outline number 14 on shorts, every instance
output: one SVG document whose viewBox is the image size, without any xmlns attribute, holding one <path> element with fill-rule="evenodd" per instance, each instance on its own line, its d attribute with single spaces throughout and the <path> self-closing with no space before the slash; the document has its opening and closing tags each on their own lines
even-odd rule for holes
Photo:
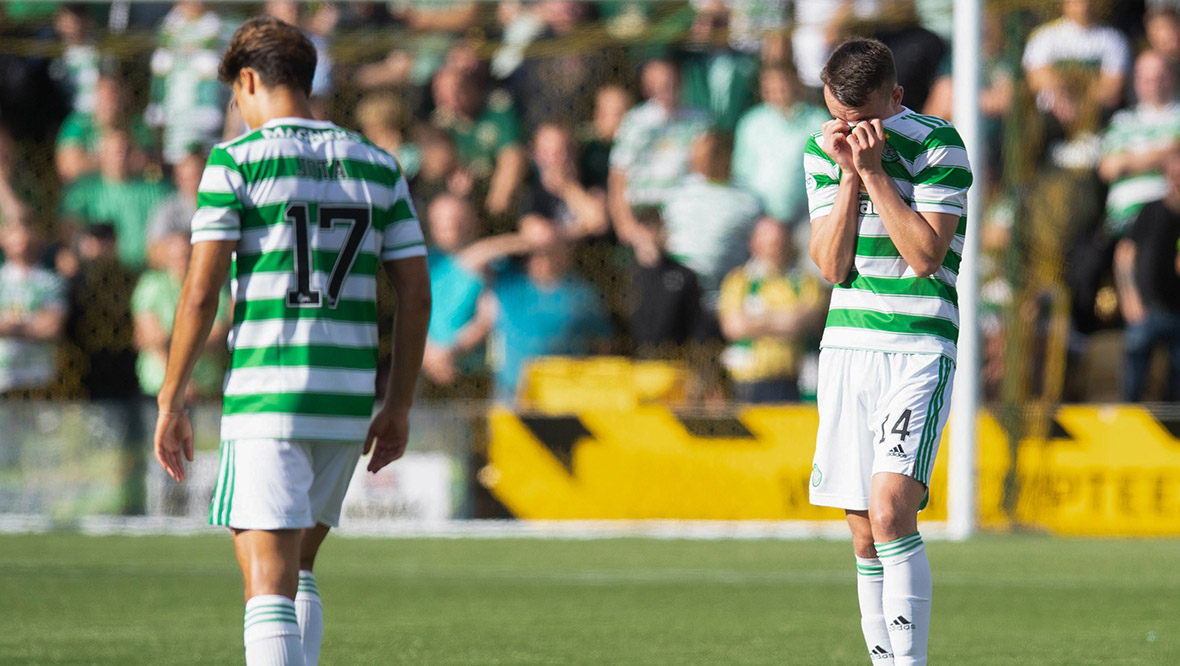
<svg viewBox="0 0 1180 666">
<path fill-rule="evenodd" d="M 886 454 L 898 457 L 904 456 L 904 452 L 901 448 L 901 443 L 905 442 L 907 437 L 911 434 L 911 425 L 912 409 L 905 409 L 894 420 L 892 414 L 886 414 L 882 421 L 880 428 L 881 436 L 878 444 L 884 444 L 888 435 L 898 435 L 899 445 Z M 893 425 L 887 431 L 888 425 L 891 421 Z"/>
</svg>

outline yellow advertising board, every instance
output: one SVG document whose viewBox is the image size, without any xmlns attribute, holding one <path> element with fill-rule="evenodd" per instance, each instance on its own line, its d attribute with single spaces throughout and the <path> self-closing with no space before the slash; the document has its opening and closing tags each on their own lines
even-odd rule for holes
<svg viewBox="0 0 1180 666">
<path fill-rule="evenodd" d="M 563 416 L 517 414 L 501 409 L 490 414 L 491 438 L 482 481 L 509 510 L 523 519 L 841 520 L 843 512 L 811 506 L 807 500 L 818 414 L 811 406 L 747 407 L 725 416 L 687 417 L 658 405 L 619 410 L 591 410 Z M 1077 406 L 1058 409 L 1048 438 L 1023 440 L 1013 447 L 997 421 L 984 410 L 978 422 L 979 519 L 983 527 L 1042 529 L 1061 534 L 1180 535 L 1180 442 L 1171 434 L 1170 425 L 1143 408 Z M 946 520 L 946 436 L 931 480 L 931 503 L 921 516 L 923 520 Z"/>
</svg>

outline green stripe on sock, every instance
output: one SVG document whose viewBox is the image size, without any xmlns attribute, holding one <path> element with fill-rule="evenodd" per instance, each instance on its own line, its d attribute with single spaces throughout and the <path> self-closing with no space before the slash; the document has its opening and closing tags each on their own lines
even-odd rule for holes
<svg viewBox="0 0 1180 666">
<path fill-rule="evenodd" d="M 298 624 L 297 616 L 293 615 L 288 616 L 284 614 L 271 617 L 262 617 L 253 619 L 245 622 L 243 628 L 248 629 L 254 626 L 261 624 L 275 623 L 280 624 Z"/>
<path fill-rule="evenodd" d="M 251 609 L 245 613 L 245 618 L 248 619 L 262 613 L 283 612 L 288 612 L 292 614 L 296 613 L 294 606 L 286 604 L 268 604 L 266 605 L 259 605 Z"/>
<path fill-rule="evenodd" d="M 894 557 L 912 551 L 923 544 L 919 531 L 912 534 L 886 543 L 875 544 L 877 552 L 879 558 Z"/>
<path fill-rule="evenodd" d="M 293 606 L 289 607 L 285 606 L 272 606 L 253 609 L 245 616 L 244 621 L 250 621 L 264 617 L 275 617 L 284 616 L 297 617 L 296 611 Z"/>
</svg>

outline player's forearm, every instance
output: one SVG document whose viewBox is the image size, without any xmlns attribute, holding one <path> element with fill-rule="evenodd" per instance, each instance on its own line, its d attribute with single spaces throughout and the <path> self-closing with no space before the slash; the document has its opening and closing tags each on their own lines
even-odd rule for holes
<svg viewBox="0 0 1180 666">
<path fill-rule="evenodd" d="M 164 381 L 157 400 L 159 408 L 163 411 L 178 411 L 183 408 L 186 386 L 211 330 L 217 313 L 219 292 L 206 292 L 186 282 L 177 308 Z"/>
<path fill-rule="evenodd" d="M 860 181 L 859 176 L 853 172 L 842 175 L 836 199 L 828 216 L 813 222 L 809 248 L 811 256 L 826 280 L 835 284 L 845 281 L 854 263 L 859 214 L 858 208 Z"/>
<path fill-rule="evenodd" d="M 902 200 L 891 178 L 883 172 L 866 175 L 865 183 L 871 199 L 893 243 L 901 256 L 919 277 L 927 277 L 934 274 L 942 264 L 949 246 L 943 243 L 929 222 Z"/>
<path fill-rule="evenodd" d="M 406 411 L 410 408 L 425 349 L 431 309 L 431 295 L 428 281 L 397 287 L 397 313 L 394 326 L 394 350 L 391 370 L 388 381 L 384 407 Z"/>
</svg>

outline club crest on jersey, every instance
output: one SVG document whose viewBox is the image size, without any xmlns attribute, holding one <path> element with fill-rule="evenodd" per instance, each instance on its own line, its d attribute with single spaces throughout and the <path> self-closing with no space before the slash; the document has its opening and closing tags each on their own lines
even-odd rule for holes
<svg viewBox="0 0 1180 666">
<path fill-rule="evenodd" d="M 896 149 L 890 144 L 886 142 L 883 149 L 882 156 L 883 162 L 895 162 L 899 161 L 900 157 Z"/>
</svg>

